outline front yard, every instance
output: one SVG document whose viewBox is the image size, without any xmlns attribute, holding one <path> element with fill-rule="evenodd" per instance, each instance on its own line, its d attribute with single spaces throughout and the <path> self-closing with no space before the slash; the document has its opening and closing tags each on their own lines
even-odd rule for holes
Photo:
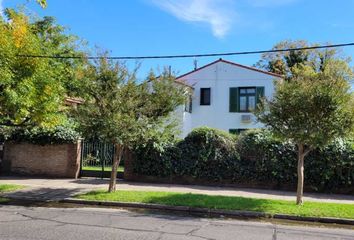
<svg viewBox="0 0 354 240">
<path fill-rule="evenodd" d="M 100 166 L 84 166 L 83 165 L 82 170 L 93 171 L 102 171 L 102 167 Z M 112 167 L 110 166 L 105 166 L 104 168 L 104 172 L 105 171 L 111 172 L 112 171 Z M 124 172 L 124 166 L 119 166 L 117 172 Z"/>
<path fill-rule="evenodd" d="M 315 217 L 334 217 L 339 218 L 354 219 L 354 204 L 323 203 L 317 202 L 305 202 L 303 206 L 297 206 L 293 201 L 275 200 L 250 198 L 238 197 L 214 196 L 199 194 L 184 193 L 164 192 L 130 191 L 119 191 L 112 193 L 108 193 L 102 190 L 103 191 L 94 191 L 82 195 L 78 195 L 77 198 L 88 200 L 108 201 L 127 202 L 161 204 L 173 206 L 178 206 L 197 207 L 214 209 L 237 210 L 253 211 L 274 214 L 286 214 L 298 216 Z"/>
</svg>

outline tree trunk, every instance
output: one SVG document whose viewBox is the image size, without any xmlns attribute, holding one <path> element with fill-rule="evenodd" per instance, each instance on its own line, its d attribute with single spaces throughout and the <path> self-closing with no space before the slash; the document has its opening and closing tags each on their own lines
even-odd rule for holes
<svg viewBox="0 0 354 240">
<path fill-rule="evenodd" d="M 108 192 L 112 192 L 116 191 L 116 186 L 117 172 L 119 164 L 121 160 L 123 154 L 124 148 L 123 146 L 119 144 L 115 144 L 115 149 L 113 161 L 112 165 L 112 169 L 109 186 L 108 191 Z"/>
<path fill-rule="evenodd" d="M 297 190 L 297 195 L 296 204 L 298 205 L 302 205 L 303 201 L 303 196 L 304 178 L 304 159 L 305 155 L 304 146 L 303 144 L 298 144 L 298 160 L 297 173 L 298 177 Z"/>
</svg>

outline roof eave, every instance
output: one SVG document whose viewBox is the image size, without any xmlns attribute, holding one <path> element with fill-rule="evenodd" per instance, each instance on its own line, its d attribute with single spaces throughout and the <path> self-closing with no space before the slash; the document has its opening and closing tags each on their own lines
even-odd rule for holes
<svg viewBox="0 0 354 240">
<path fill-rule="evenodd" d="M 210 66 L 219 62 L 223 62 L 229 64 L 243 68 L 253 71 L 256 71 L 265 74 L 273 76 L 279 78 L 284 78 L 284 76 L 274 73 L 269 72 L 259 69 L 252 67 L 247 66 L 232 62 L 223 59 L 219 59 L 217 60 L 212 62 L 201 67 L 188 72 L 177 77 L 176 80 L 177 80 L 184 77 L 201 70 L 205 68 Z"/>
</svg>

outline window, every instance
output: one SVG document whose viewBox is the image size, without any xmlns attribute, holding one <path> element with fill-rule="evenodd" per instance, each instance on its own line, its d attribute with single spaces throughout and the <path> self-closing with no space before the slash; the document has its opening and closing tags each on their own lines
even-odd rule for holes
<svg viewBox="0 0 354 240">
<path fill-rule="evenodd" d="M 237 129 L 229 129 L 229 133 L 231 134 L 235 134 L 236 136 L 237 132 L 238 134 Z"/>
<path fill-rule="evenodd" d="M 240 112 L 250 112 L 254 110 L 255 110 L 256 104 L 256 88 L 254 87 L 250 88 L 239 88 L 239 94 Z"/>
<path fill-rule="evenodd" d="M 261 99 L 264 95 L 264 88 L 265 87 L 262 86 L 258 87 L 232 87 L 228 90 L 230 90 L 229 95 L 229 112 L 249 112 L 255 110 L 256 105 L 260 102 Z"/>
<path fill-rule="evenodd" d="M 239 134 L 244 131 L 248 129 L 229 129 L 229 133 L 232 134 Z"/>
<path fill-rule="evenodd" d="M 201 88 L 200 91 L 200 105 L 210 105 L 210 97 L 211 89 L 209 88 Z"/>
<path fill-rule="evenodd" d="M 187 100 L 185 104 L 185 112 L 193 113 L 192 112 L 192 97 L 193 96 L 189 95 Z"/>
</svg>

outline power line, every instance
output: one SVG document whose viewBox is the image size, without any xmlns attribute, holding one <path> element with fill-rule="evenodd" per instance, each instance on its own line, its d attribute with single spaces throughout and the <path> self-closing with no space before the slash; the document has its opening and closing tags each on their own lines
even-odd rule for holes
<svg viewBox="0 0 354 240">
<path fill-rule="evenodd" d="M 251 51 L 233 52 L 219 53 L 197 54 L 174 55 L 146 56 L 114 56 L 110 57 L 94 56 L 73 56 L 51 55 L 18 55 L 18 57 L 33 58 L 46 58 L 67 59 L 79 59 L 83 58 L 90 59 L 101 59 L 105 58 L 115 60 L 129 60 L 152 59 L 164 59 L 179 58 L 214 57 L 228 56 L 239 55 L 245 55 L 256 54 L 271 53 L 282 52 L 295 51 L 308 50 L 317 49 L 332 48 L 343 47 L 354 46 L 354 42 L 350 43 L 346 43 L 329 45 L 323 45 L 306 47 L 292 48 L 279 49 L 265 50 Z"/>
</svg>

